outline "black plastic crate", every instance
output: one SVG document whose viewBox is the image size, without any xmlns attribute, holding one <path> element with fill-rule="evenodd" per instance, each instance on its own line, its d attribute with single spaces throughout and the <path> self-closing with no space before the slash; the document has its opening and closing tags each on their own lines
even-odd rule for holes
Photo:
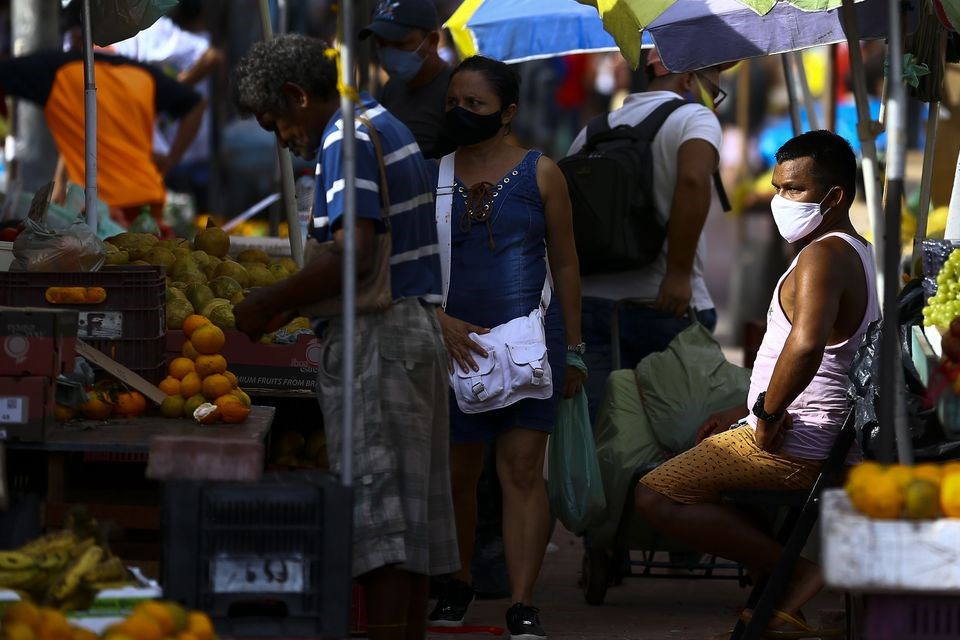
<svg viewBox="0 0 960 640">
<path fill-rule="evenodd" d="M 953 596 L 911 593 L 899 593 L 895 594 L 870 594 L 864 597 L 864 640 L 955 640 L 960 637 L 960 596 Z"/>
<path fill-rule="evenodd" d="M 166 598 L 209 612 L 219 634 L 227 636 L 317 637 L 342 638 L 350 634 L 352 491 L 340 485 L 336 476 L 322 472 L 275 472 L 254 483 L 173 482 L 165 484 L 162 505 L 163 552 L 160 575 Z"/>
<path fill-rule="evenodd" d="M 0 306 L 17 306 L 74 309 L 81 313 L 79 337 L 83 339 L 144 339 L 165 333 L 164 319 L 165 303 L 165 277 L 163 268 L 155 266 L 113 266 L 94 272 L 0 272 Z M 45 293 L 48 288 L 56 286 L 103 287 L 106 292 L 106 301 L 96 304 L 52 304 L 46 300 Z"/>
</svg>

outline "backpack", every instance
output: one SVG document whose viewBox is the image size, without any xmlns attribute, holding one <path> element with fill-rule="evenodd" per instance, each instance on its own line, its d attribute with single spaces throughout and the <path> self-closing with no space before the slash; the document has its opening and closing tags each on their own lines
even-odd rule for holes
<svg viewBox="0 0 960 640">
<path fill-rule="evenodd" d="M 621 125 L 611 129 L 606 115 L 595 117 L 587 126 L 585 144 L 579 151 L 560 160 L 558 165 L 566 177 L 573 211 L 573 227 L 581 274 L 586 275 L 618 272 L 639 268 L 653 262 L 661 252 L 666 236 L 666 227 L 659 221 L 653 194 L 653 163 L 651 145 L 653 139 L 669 115 L 687 102 L 677 99 L 662 104 L 636 126 Z"/>
</svg>

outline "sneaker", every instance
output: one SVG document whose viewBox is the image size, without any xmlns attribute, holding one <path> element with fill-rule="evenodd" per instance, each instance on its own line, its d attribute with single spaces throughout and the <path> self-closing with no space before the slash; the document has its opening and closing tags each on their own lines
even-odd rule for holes
<svg viewBox="0 0 960 640">
<path fill-rule="evenodd" d="M 506 612 L 506 622 L 510 635 L 510 640 L 545 640 L 547 636 L 542 627 L 539 618 L 539 609 L 525 604 L 517 602 Z"/>
<path fill-rule="evenodd" d="M 460 580 L 452 579 L 444 585 L 435 607 L 428 617 L 429 626 L 448 627 L 457 627 L 462 626 L 465 615 L 469 606 L 474 598 L 474 592 L 471 586 Z"/>
</svg>

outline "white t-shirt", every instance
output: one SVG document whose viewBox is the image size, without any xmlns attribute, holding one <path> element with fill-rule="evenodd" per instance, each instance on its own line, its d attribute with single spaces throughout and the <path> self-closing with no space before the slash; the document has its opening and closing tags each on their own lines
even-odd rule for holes
<svg viewBox="0 0 960 640">
<path fill-rule="evenodd" d="M 677 173 L 677 157 L 680 146 L 688 140 L 703 139 L 719 152 L 722 138 L 721 127 L 714 113 L 702 105 L 691 103 L 682 106 L 669 115 L 653 140 L 651 150 L 653 161 L 654 198 L 661 221 L 667 225 L 673 199 Z M 666 253 L 668 249 L 666 241 L 664 249 L 655 261 L 641 269 L 611 274 L 586 276 L 582 278 L 582 295 L 612 299 L 635 298 L 656 299 L 662 281 L 666 273 Z M 652 91 L 629 95 L 621 108 L 608 115 L 610 127 L 622 125 L 636 126 L 664 102 L 681 98 L 678 94 L 668 91 Z M 698 243 L 691 277 L 692 293 L 691 304 L 698 310 L 712 309 L 714 305 L 703 278 L 703 266 L 706 253 L 706 238 L 701 234 Z M 711 202 L 708 216 L 723 212 L 715 187 L 711 181 Z M 577 152 L 585 143 L 586 129 L 577 135 L 567 155 Z"/>
<path fill-rule="evenodd" d="M 157 20 L 154 24 L 130 38 L 114 44 L 110 48 L 113 53 L 138 61 L 160 66 L 175 76 L 191 68 L 210 47 L 209 37 L 181 29 L 169 18 L 165 16 Z M 210 111 L 205 110 L 201 125 L 194 140 L 181 158 L 181 162 L 206 160 L 209 154 L 210 122 Z M 154 133 L 154 153 L 168 154 L 176 133 L 179 123 L 165 121 L 158 117 Z M 206 98 L 209 93 L 207 80 L 197 84 L 194 88 Z"/>
</svg>

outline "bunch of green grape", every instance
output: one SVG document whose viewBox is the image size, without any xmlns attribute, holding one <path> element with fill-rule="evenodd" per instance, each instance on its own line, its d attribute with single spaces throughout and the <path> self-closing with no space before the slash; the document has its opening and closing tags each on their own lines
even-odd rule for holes
<svg viewBox="0 0 960 640">
<path fill-rule="evenodd" d="M 937 277 L 937 290 L 934 296 L 928 299 L 927 304 L 923 310 L 924 326 L 936 326 L 942 329 L 946 329 L 954 318 L 960 316 L 960 249 L 956 249 L 950 255 L 942 267 Z"/>
</svg>

